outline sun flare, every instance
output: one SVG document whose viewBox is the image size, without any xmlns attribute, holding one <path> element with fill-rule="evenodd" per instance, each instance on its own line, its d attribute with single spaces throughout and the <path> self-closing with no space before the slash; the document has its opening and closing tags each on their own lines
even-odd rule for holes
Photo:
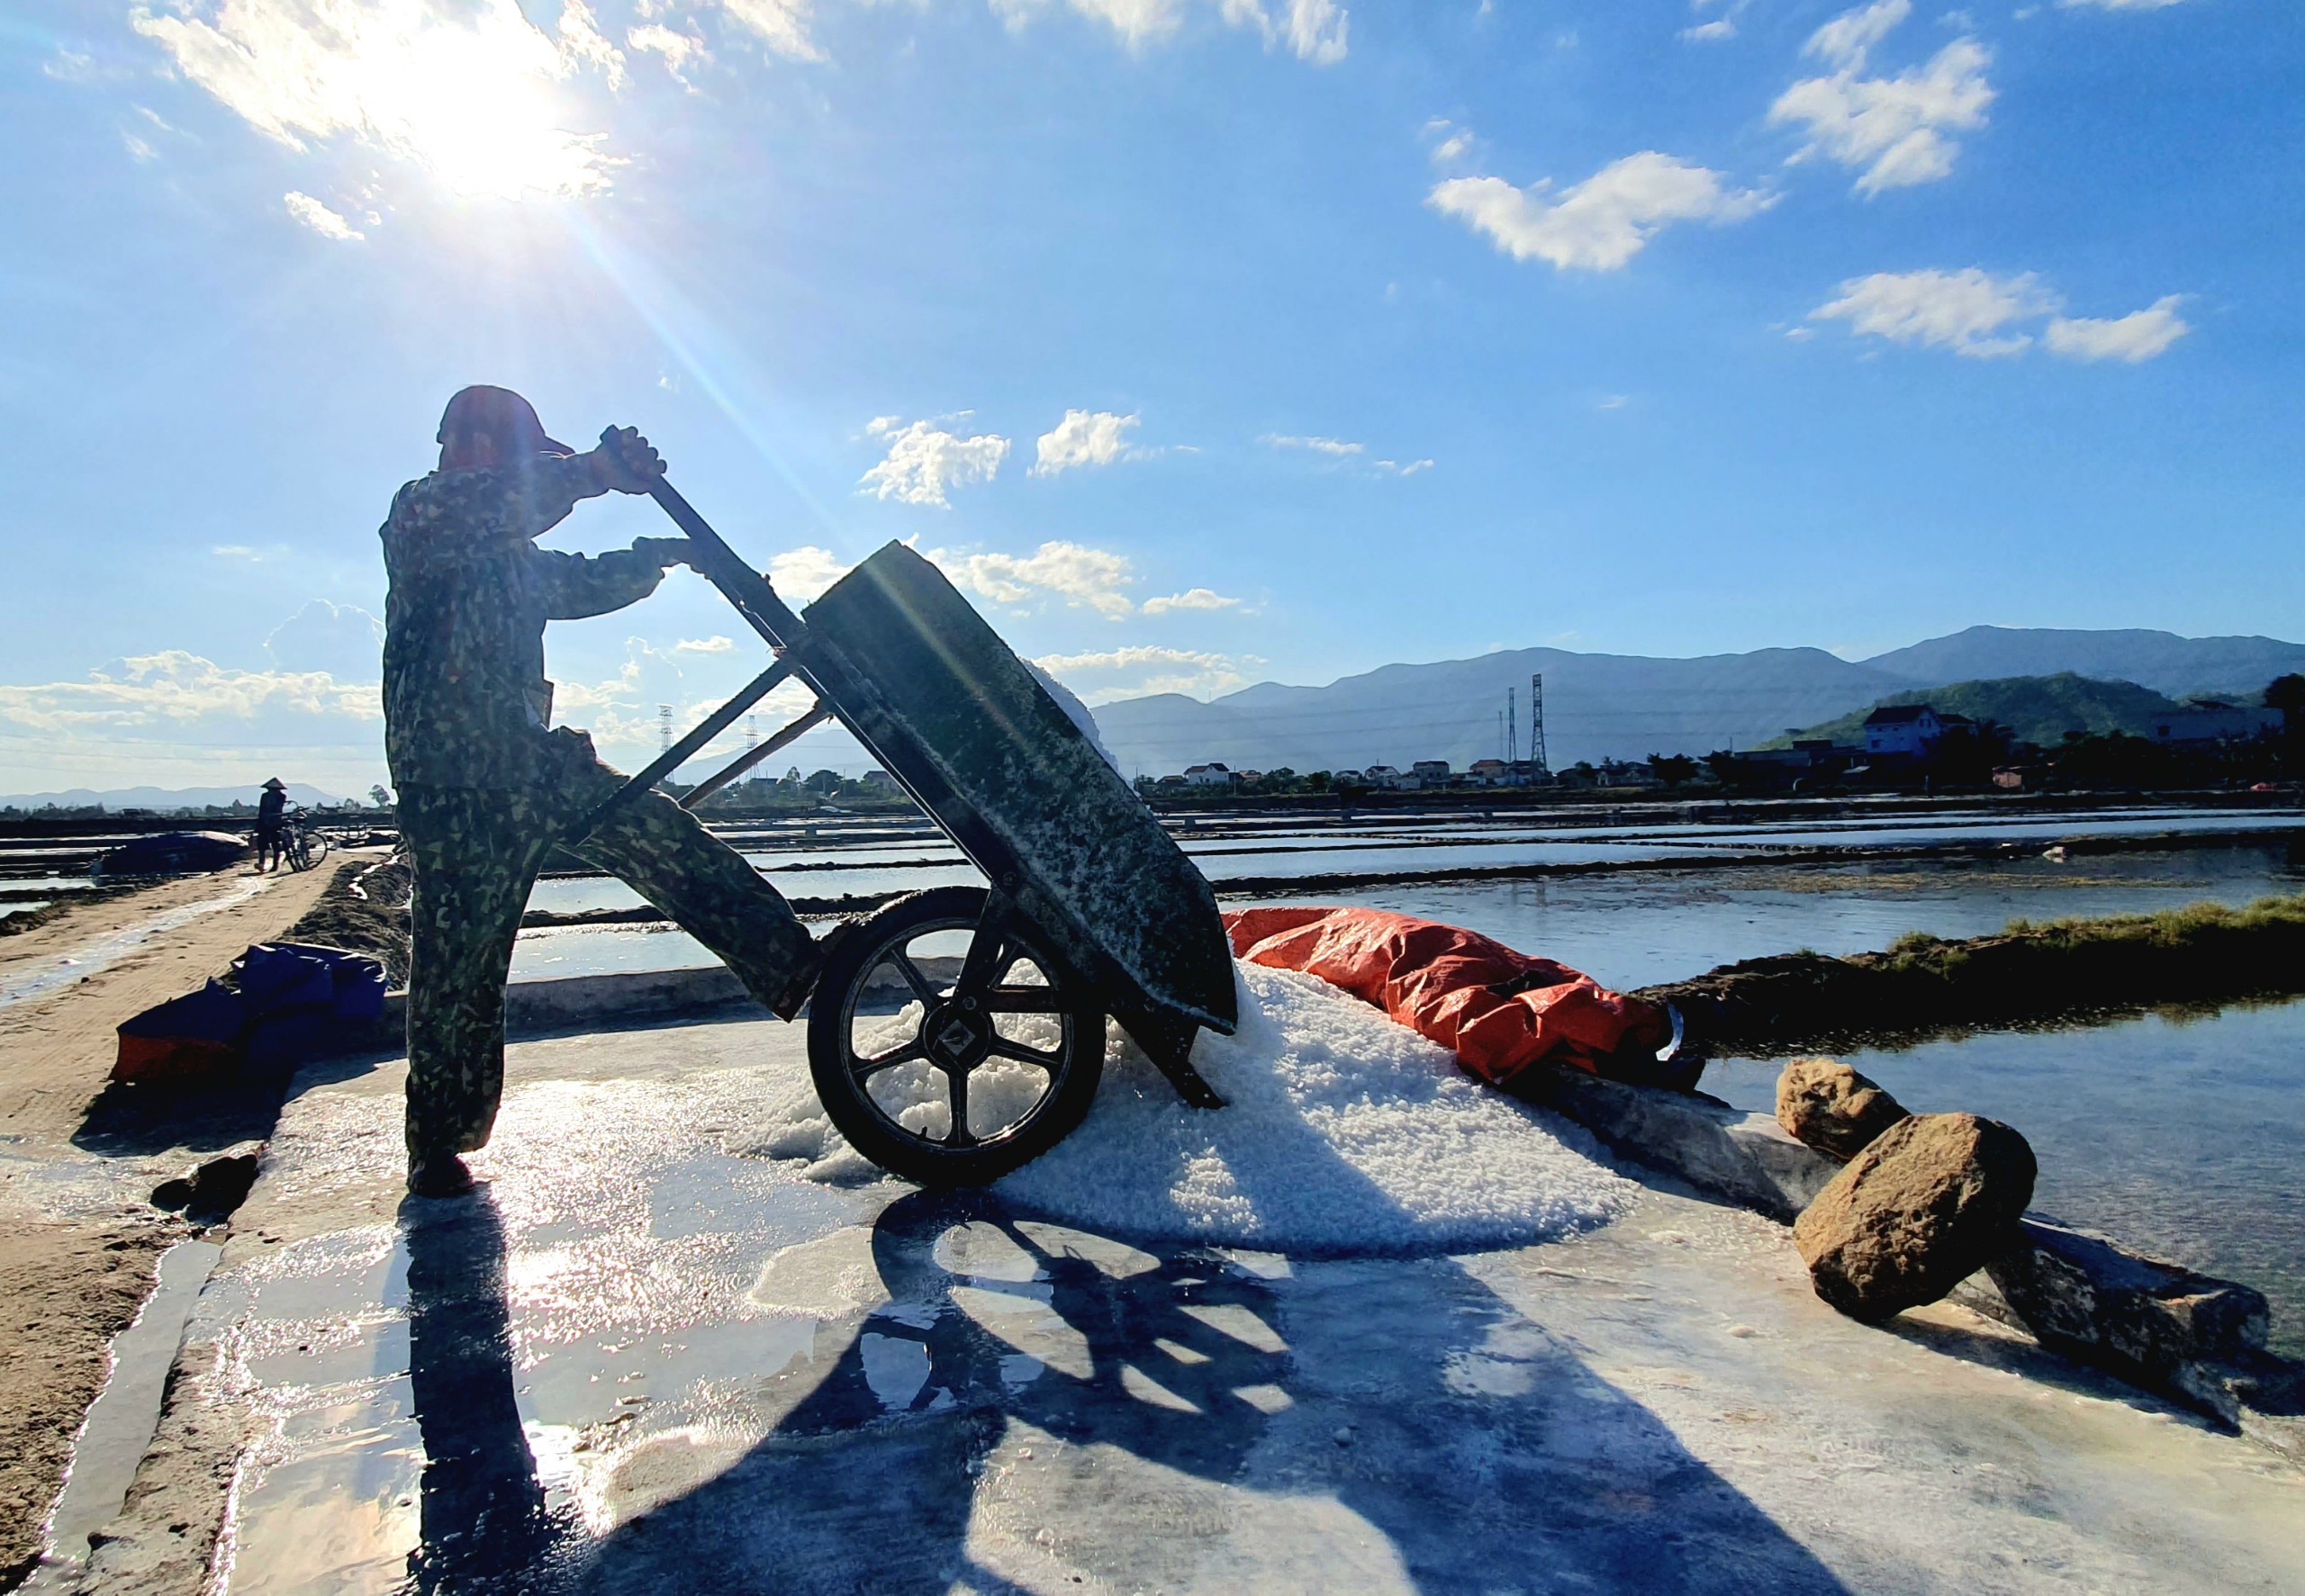
<svg viewBox="0 0 2305 1596">
<path fill-rule="evenodd" d="M 269 135 L 294 147 L 346 134 L 423 168 L 456 195 L 508 199 L 606 191 L 618 159 L 601 150 L 603 135 L 575 131 L 567 80 L 584 65 L 602 64 L 587 13 L 572 4 L 559 43 L 528 21 L 512 0 L 486 0 L 475 6 L 451 6 L 430 0 L 224 0 L 211 15 L 140 14 L 135 26 L 167 49 L 182 72 Z"/>
</svg>

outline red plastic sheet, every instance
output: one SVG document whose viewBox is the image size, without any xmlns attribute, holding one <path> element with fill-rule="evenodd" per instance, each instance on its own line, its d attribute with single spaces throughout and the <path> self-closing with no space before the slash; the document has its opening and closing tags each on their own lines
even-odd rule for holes
<svg viewBox="0 0 2305 1596">
<path fill-rule="evenodd" d="M 1559 963 L 1522 953 L 1471 930 L 1367 908 L 1290 907 L 1241 910 L 1224 915 L 1235 956 L 1261 965 L 1310 973 L 1385 1010 L 1393 1020 L 1453 1050 L 1466 1069 L 1500 1086 L 1541 1060 L 1609 1075 L 1611 1061 L 1623 1056 L 1653 1068 L 1654 1054 L 1672 1040 L 1672 1022 L 1663 1008 L 1605 989 L 1589 977 Z"/>
</svg>

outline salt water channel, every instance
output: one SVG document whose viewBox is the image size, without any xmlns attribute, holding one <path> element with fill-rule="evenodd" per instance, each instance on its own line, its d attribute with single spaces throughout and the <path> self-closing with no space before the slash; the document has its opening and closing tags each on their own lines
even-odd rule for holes
<svg viewBox="0 0 2305 1596">
<path fill-rule="evenodd" d="M 1261 876 L 1258 891 L 1224 894 L 1227 906 L 1288 901 L 1364 904 L 1463 924 L 1627 988 L 1691 976 L 1727 961 L 1803 948 L 1836 954 L 1884 947 L 1910 930 L 1957 938 L 1995 932 L 2012 920 L 2156 911 L 2206 900 L 2238 906 L 2261 895 L 2305 890 L 2305 828 L 2293 815 L 2100 814 L 2004 826 L 1940 821 L 1804 827 L 1796 832 L 1711 826 L 1496 831 L 1447 836 L 1389 826 L 1184 839 L 1214 881 Z M 2305 1356 L 2305 1002 L 2130 1016 L 2098 1025 L 1989 1033 L 1847 1055 L 1917 1112 L 1966 1110 L 2008 1121 L 2029 1137 L 2041 1163 L 2036 1208 L 2180 1262 L 2256 1285 L 2272 1298 L 2276 1349 Z M 894 891 L 977 878 L 946 846 L 913 837 L 849 849 L 798 849 L 758 857 L 765 873 L 795 897 Z M 521 978 L 701 965 L 711 957 L 677 930 L 588 925 L 524 933 L 515 962 Z M 1274 889 L 1272 879 L 1591 861 L 1619 861 L 1632 868 L 1520 879 L 1330 885 L 1308 894 Z M 1770 1109 L 1777 1063 L 1729 1059 L 1711 1067 L 1704 1087 L 1741 1107 Z M 612 882 L 568 879 L 540 883 L 533 907 L 606 907 L 637 901 Z M 1880 850 L 1881 856 L 1794 862 L 1777 857 L 1826 847 Z M 1954 856 L 1895 857 L 1892 852 L 1928 845 L 1961 847 Z M 2138 844 L 2181 830 L 2165 846 Z M 2009 845 L 1981 856 L 1976 843 Z"/>
</svg>

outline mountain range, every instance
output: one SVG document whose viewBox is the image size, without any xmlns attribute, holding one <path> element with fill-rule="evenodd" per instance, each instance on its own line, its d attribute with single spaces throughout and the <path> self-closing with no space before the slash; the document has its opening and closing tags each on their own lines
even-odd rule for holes
<svg viewBox="0 0 2305 1596">
<path fill-rule="evenodd" d="M 32 810 L 50 804 L 63 808 L 82 808 L 99 805 L 113 814 L 127 808 L 147 809 L 161 814 L 229 806 L 236 799 L 254 807 L 260 791 L 252 784 L 234 787 L 208 787 L 167 789 L 149 786 L 101 791 L 84 789 L 40 793 L 0 796 L 0 806 Z M 289 801 L 310 807 L 338 803 L 338 798 L 305 783 L 285 782 Z"/>
<path fill-rule="evenodd" d="M 2151 703 L 2150 696 L 2218 695 L 2251 701 L 2274 676 L 2305 672 L 2305 645 L 2259 636 L 2188 638 L 2164 631 L 2020 629 L 1980 626 L 1855 662 L 1805 646 L 1677 659 L 1584 653 L 1550 648 L 1502 651 L 1467 660 L 1390 664 L 1316 688 L 1263 682 L 1207 702 L 1173 694 L 1109 702 L 1093 709 L 1094 723 L 1124 773 L 1165 774 L 1212 761 L 1238 769 L 1337 770 L 1444 758 L 1459 769 L 1505 751 L 1501 714 L 1512 692 L 1521 754 L 1527 756 L 1530 676 L 1542 673 L 1548 761 L 1556 770 L 1583 761 L 1753 748 L 1917 691 L 2020 677 L 2084 676 L 2094 685 L 2063 689 L 2032 717 L 2014 704 L 1982 709 L 2003 720 L 2014 716 L 2054 743 L 2059 717 L 2097 730 L 2125 725 Z M 138 789 L 0 795 L 0 806 L 173 809 L 255 800 L 254 788 Z M 307 806 L 336 801 L 322 790 L 292 782 L 291 798 Z M 2126 682 L 2150 690 L 2134 699 L 2103 686 Z"/>
<path fill-rule="evenodd" d="M 2065 674 L 2135 683 L 2165 696 L 2215 695 L 2254 698 L 2274 676 L 2305 671 L 2305 645 L 2257 636 L 2188 638 L 2163 631 L 1978 627 L 1852 662 L 1816 648 L 1780 648 L 1678 659 L 1531 648 L 1422 664 L 1393 664 L 1317 688 L 1261 683 L 1207 702 L 1171 694 L 1105 703 L 1093 712 L 1105 740 L 1125 772 L 1164 774 L 1213 761 L 1238 769 L 1332 770 L 1443 758 L 1458 768 L 1505 752 L 1501 713 L 1514 694 L 1521 753 L 1527 756 L 1530 676 L 1542 673 L 1548 761 L 1556 770 L 1581 761 L 1753 747 L 1910 691 L 1984 679 Z"/>
</svg>

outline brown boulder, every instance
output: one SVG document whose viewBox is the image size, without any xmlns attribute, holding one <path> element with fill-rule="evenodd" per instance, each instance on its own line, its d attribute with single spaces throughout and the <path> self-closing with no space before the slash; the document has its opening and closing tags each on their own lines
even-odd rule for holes
<svg viewBox="0 0 2305 1596">
<path fill-rule="evenodd" d="M 1785 1129 L 1797 1140 L 1838 1159 L 1849 1160 L 1893 1125 L 1909 1117 L 1908 1111 L 1874 1081 L 1843 1063 L 1825 1057 L 1793 1059 L 1780 1077 L 1776 1093 L 1776 1117 Z"/>
<path fill-rule="evenodd" d="M 2011 1244 L 2017 1222 L 2031 1198 L 2037 1170 L 2035 1157 L 2022 1135 L 2003 1123 L 1966 1114 L 1908 1116 L 1877 1137 L 1830 1182 L 1794 1223 L 1794 1239 L 1819 1296 L 1842 1312 L 1867 1321 L 1883 1321 L 1907 1308 L 1937 1301 Z"/>
</svg>

